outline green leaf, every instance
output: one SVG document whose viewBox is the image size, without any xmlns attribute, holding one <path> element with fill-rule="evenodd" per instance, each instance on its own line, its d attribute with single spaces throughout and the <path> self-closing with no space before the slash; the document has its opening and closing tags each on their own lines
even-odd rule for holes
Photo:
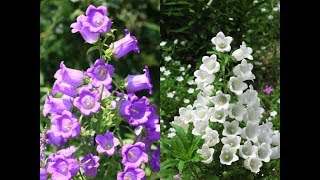
<svg viewBox="0 0 320 180">
<path fill-rule="evenodd" d="M 199 144 L 201 140 L 201 136 L 197 136 L 192 142 L 188 151 L 188 156 L 191 157 L 192 157 L 192 155 L 198 148 L 199 150 L 198 145 Z"/>
<path fill-rule="evenodd" d="M 179 126 L 173 123 L 170 123 L 171 126 L 176 130 L 176 134 L 177 134 L 179 138 L 182 142 L 185 150 L 187 150 L 189 146 L 190 142 L 190 141 L 187 136 L 187 135 L 182 127 Z"/>
<path fill-rule="evenodd" d="M 184 168 L 185 161 L 184 163 L 184 161 L 180 161 L 178 164 L 178 169 L 180 174 L 181 174 Z"/>
<path fill-rule="evenodd" d="M 198 162 L 202 160 L 202 159 L 199 154 L 197 154 L 189 161 L 194 162 Z"/>
<path fill-rule="evenodd" d="M 186 1 L 179 1 L 177 2 L 172 2 L 164 3 L 161 5 L 190 5 L 190 3 Z"/>
<path fill-rule="evenodd" d="M 93 46 L 88 49 L 86 53 L 86 55 L 90 54 L 88 53 L 94 50 L 96 50 L 100 48 L 97 44 L 96 46 Z"/>
<path fill-rule="evenodd" d="M 167 169 L 169 169 L 171 167 L 175 167 L 179 162 L 179 160 L 175 159 L 169 159 L 163 162 L 161 162 L 160 167 L 160 171 Z"/>
</svg>

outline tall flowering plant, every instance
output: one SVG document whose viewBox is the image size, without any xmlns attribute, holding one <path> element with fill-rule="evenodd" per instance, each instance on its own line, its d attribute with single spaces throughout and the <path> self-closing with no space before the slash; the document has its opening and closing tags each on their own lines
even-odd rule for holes
<svg viewBox="0 0 320 180">
<path fill-rule="evenodd" d="M 133 74 L 121 79 L 111 62 L 113 57 L 119 59 L 132 51 L 138 53 L 140 52 L 137 39 L 131 35 L 129 30 L 125 28 L 125 37 L 110 44 L 106 43 L 109 38 L 115 39 L 113 33 L 117 29 L 111 29 L 112 22 L 107 16 L 107 8 L 103 6 L 96 7 L 90 4 L 84 15 L 78 16 L 75 23 L 70 25 L 72 33 L 79 33 L 86 42 L 93 45 L 88 51 L 99 50 L 100 56 L 93 65 L 85 71 L 70 68 L 65 65 L 63 60 L 60 64 L 60 68 L 54 75 L 55 81 L 51 92 L 48 92 L 42 112 L 44 116 L 50 119 L 51 124 L 45 131 L 40 134 L 40 179 L 64 180 L 73 179 L 113 179 L 124 180 L 135 179 L 140 180 L 145 178 L 147 173 L 160 171 L 160 148 L 157 144 L 160 137 L 160 127 L 155 105 L 150 104 L 148 97 L 138 97 L 135 92 L 147 90 L 151 95 L 153 86 L 151 82 L 149 70 L 147 66 L 143 69 L 144 74 Z M 50 154 L 47 150 L 48 145 L 55 147 L 56 151 Z M 132 138 L 125 141 L 124 136 Z"/>
<path fill-rule="evenodd" d="M 273 125 L 272 119 L 264 117 L 265 110 L 262 106 L 258 93 L 253 87 L 252 83 L 256 78 L 252 71 L 254 65 L 249 61 L 253 61 L 252 50 L 244 41 L 238 49 L 232 51 L 231 45 L 233 38 L 229 36 L 225 36 L 221 31 L 216 36 L 211 39 L 213 46 L 213 51 L 208 51 L 208 55 L 202 56 L 202 62 L 198 70 L 194 71 L 195 83 L 199 92 L 195 101 L 185 107 L 179 108 L 179 116 L 175 116 L 168 133 L 162 136 L 167 136 L 168 140 L 161 140 L 161 153 L 166 156 L 166 160 L 161 163 L 161 169 L 160 173 L 163 178 L 186 179 L 195 179 L 212 178 L 241 179 L 246 179 L 261 178 L 265 174 L 258 174 L 264 165 L 271 167 L 274 171 L 275 165 L 271 162 L 280 158 L 280 132 Z"/>
</svg>

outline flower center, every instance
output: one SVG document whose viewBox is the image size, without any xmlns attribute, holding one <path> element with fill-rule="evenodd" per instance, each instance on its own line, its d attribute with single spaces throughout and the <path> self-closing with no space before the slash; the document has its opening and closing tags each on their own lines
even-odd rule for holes
<svg viewBox="0 0 320 180">
<path fill-rule="evenodd" d="M 220 43 L 219 46 L 222 50 L 223 49 L 227 47 L 227 44 L 223 43 Z"/>
<path fill-rule="evenodd" d="M 127 154 L 128 158 L 128 161 L 131 162 L 135 162 L 139 159 L 142 154 L 141 150 L 137 147 L 134 147 L 130 149 Z"/>
<path fill-rule="evenodd" d="M 135 180 L 136 179 L 136 175 L 132 172 L 127 172 L 124 176 L 124 180 Z"/>
<path fill-rule="evenodd" d="M 223 96 L 219 96 L 218 101 L 218 102 L 220 105 L 224 105 L 227 101 L 227 98 L 226 97 L 222 95 Z"/>
<path fill-rule="evenodd" d="M 228 126 L 227 129 L 227 131 L 230 133 L 228 134 L 233 134 L 235 130 L 234 129 L 232 126 Z"/>
<path fill-rule="evenodd" d="M 96 68 L 95 71 L 95 76 L 98 80 L 103 81 L 106 79 L 108 74 L 107 75 L 107 70 L 105 66 L 100 66 Z"/>
<path fill-rule="evenodd" d="M 62 122 L 62 131 L 65 133 L 69 132 L 72 128 L 73 123 L 72 122 L 70 119 L 63 119 Z"/>
<path fill-rule="evenodd" d="M 216 113 L 216 119 L 221 120 L 223 118 L 223 114 L 221 112 L 217 112 L 219 113 Z"/>
<path fill-rule="evenodd" d="M 95 105 L 95 101 L 93 97 L 91 96 L 87 96 L 89 95 L 85 96 L 83 99 L 83 102 L 82 103 L 84 108 L 87 109 L 92 109 Z"/>
</svg>

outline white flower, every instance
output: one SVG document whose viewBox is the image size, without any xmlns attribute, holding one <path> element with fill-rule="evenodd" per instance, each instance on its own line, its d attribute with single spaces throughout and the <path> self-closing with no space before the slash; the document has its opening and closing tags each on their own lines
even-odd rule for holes
<svg viewBox="0 0 320 180">
<path fill-rule="evenodd" d="M 224 79 L 221 78 L 220 77 L 218 81 L 220 82 Z"/>
<path fill-rule="evenodd" d="M 194 93 L 194 89 L 192 88 L 190 88 L 186 91 L 190 94 L 193 94 Z"/>
<path fill-rule="evenodd" d="M 216 110 L 227 109 L 229 108 L 230 95 L 228 94 L 223 94 L 221 90 L 217 91 L 216 95 L 211 99 L 213 100 L 211 100 L 214 105 L 214 106 Z"/>
<path fill-rule="evenodd" d="M 259 129 L 259 125 L 258 123 L 248 122 L 247 123 L 246 127 L 243 128 L 241 136 L 242 136 L 242 138 L 250 140 L 255 143 L 258 141 Z"/>
<path fill-rule="evenodd" d="M 230 104 L 229 107 L 228 112 L 229 110 L 229 117 L 232 118 L 236 119 L 237 121 L 241 121 L 243 120 L 243 116 L 246 114 L 246 110 L 243 106 L 242 102 L 240 101 L 239 101 L 235 104 Z"/>
<path fill-rule="evenodd" d="M 202 92 L 201 92 L 203 96 L 207 97 L 212 95 L 213 89 L 214 91 L 214 86 L 212 85 L 208 85 L 208 83 L 199 83 L 197 86 L 199 90 L 200 88 Z"/>
<path fill-rule="evenodd" d="M 226 109 L 216 110 L 214 108 L 210 108 L 208 111 L 209 117 L 210 115 L 210 120 L 211 122 L 215 122 L 224 123 L 226 118 L 228 114 L 228 111 Z"/>
<path fill-rule="evenodd" d="M 185 71 L 185 67 L 181 66 L 183 67 L 180 67 L 179 71 Z"/>
<path fill-rule="evenodd" d="M 270 111 L 270 116 L 274 117 L 275 115 L 276 117 L 277 113 L 276 111 L 272 111 L 271 113 Z"/>
<path fill-rule="evenodd" d="M 169 98 L 173 98 L 174 97 L 174 93 L 173 92 L 169 92 L 168 94 L 167 92 L 167 97 Z"/>
<path fill-rule="evenodd" d="M 189 80 L 186 82 L 190 85 L 191 85 L 195 84 L 194 80 Z"/>
<path fill-rule="evenodd" d="M 270 159 L 279 159 L 280 157 L 280 146 L 275 146 L 277 147 L 272 147 L 271 149 L 272 151 L 272 155 L 271 153 Z"/>
<path fill-rule="evenodd" d="M 247 63 L 247 62 L 244 58 L 241 62 L 241 64 L 239 64 L 233 68 L 233 72 L 236 76 L 241 77 L 242 77 L 244 81 L 248 80 L 252 80 L 255 79 L 255 75 L 251 72 L 253 68 L 253 65 L 251 63 Z"/>
<path fill-rule="evenodd" d="M 261 8 L 261 11 L 264 12 L 267 10 L 265 8 Z"/>
<path fill-rule="evenodd" d="M 271 134 L 275 134 L 274 133 L 272 129 L 273 125 L 272 122 L 267 122 L 259 126 L 260 132 L 266 132 L 271 135 Z"/>
<path fill-rule="evenodd" d="M 178 43 L 178 39 L 175 39 L 173 43 L 176 44 Z"/>
<path fill-rule="evenodd" d="M 261 48 L 260 46 L 261 50 L 265 50 L 266 48 L 266 46 L 261 46 Z"/>
<path fill-rule="evenodd" d="M 242 145 L 240 145 L 239 152 L 240 157 L 241 157 L 245 159 L 252 157 L 255 157 L 257 153 L 258 149 L 258 147 L 257 146 L 253 146 L 250 140 L 248 140 Z"/>
<path fill-rule="evenodd" d="M 204 138 L 206 145 L 207 143 L 209 147 L 215 146 L 216 144 L 220 142 L 219 138 L 219 134 L 216 130 L 212 130 L 210 127 L 206 127 L 205 132 L 205 133 L 202 137 L 203 140 Z"/>
<path fill-rule="evenodd" d="M 176 101 L 180 101 L 180 98 L 179 97 L 175 97 L 175 99 Z"/>
<path fill-rule="evenodd" d="M 209 117 L 208 116 L 208 107 L 204 105 L 197 105 L 195 109 L 195 110 L 192 111 L 192 114 L 196 122 L 197 121 L 208 121 Z"/>
<path fill-rule="evenodd" d="M 260 121 L 260 119 L 262 116 L 263 111 L 264 113 L 264 109 L 260 107 L 260 103 L 258 102 L 256 102 L 256 103 L 252 105 L 247 107 L 247 112 L 244 118 L 244 119 L 246 122 L 249 121 L 257 123 L 261 122 Z"/>
<path fill-rule="evenodd" d="M 217 56 L 214 54 L 209 57 L 210 56 L 203 56 L 202 60 L 203 64 L 200 67 L 201 70 L 205 70 L 206 71 L 210 74 L 212 74 L 218 72 L 220 68 L 220 64 L 221 63 L 217 62 Z"/>
<path fill-rule="evenodd" d="M 248 89 L 242 94 L 238 96 L 238 100 L 242 102 L 242 103 L 247 105 L 249 106 L 258 102 L 259 102 L 258 93 L 258 92 L 254 90 L 252 84 L 251 86 L 250 84 L 249 89 Z"/>
<path fill-rule="evenodd" d="M 211 39 L 211 41 L 215 46 L 216 44 L 216 50 L 220 52 L 229 52 L 231 49 L 230 43 L 232 42 L 233 38 L 229 36 L 225 37 L 225 35 L 220 31 L 216 36 Z"/>
<path fill-rule="evenodd" d="M 184 46 L 186 43 L 186 41 L 181 41 L 180 44 Z"/>
<path fill-rule="evenodd" d="M 191 68 L 191 64 L 189 64 L 188 63 L 187 68 Z"/>
<path fill-rule="evenodd" d="M 230 136 L 237 135 L 241 134 L 241 128 L 239 126 L 239 122 L 235 120 L 231 122 L 227 121 L 226 121 L 223 123 L 224 129 L 222 133 L 222 135 L 226 136 Z"/>
<path fill-rule="evenodd" d="M 166 56 L 164 60 L 168 62 L 169 61 L 172 59 L 171 56 Z"/>
<path fill-rule="evenodd" d="M 160 81 L 164 81 L 166 79 L 162 77 L 161 76 Z"/>
<path fill-rule="evenodd" d="M 280 133 L 277 133 L 273 135 L 272 138 L 272 145 L 279 146 L 280 144 Z"/>
<path fill-rule="evenodd" d="M 170 70 L 165 70 L 164 73 L 165 76 L 167 76 L 171 74 Z"/>
<path fill-rule="evenodd" d="M 181 76 L 180 76 L 175 79 L 179 82 L 181 82 L 185 79 Z"/>
<path fill-rule="evenodd" d="M 261 131 L 258 137 L 258 141 L 260 144 L 265 143 L 270 144 L 272 143 L 272 139 L 271 134 L 266 131 L 263 131 L 262 133 Z"/>
<path fill-rule="evenodd" d="M 201 92 L 197 95 L 197 98 L 194 102 L 193 106 L 196 107 L 198 105 L 208 105 L 210 102 L 208 98 L 209 97 L 204 97 Z"/>
<path fill-rule="evenodd" d="M 230 165 L 231 165 L 233 161 L 234 162 L 240 159 L 239 158 L 236 154 L 237 150 L 238 149 L 230 147 L 230 146 L 231 145 L 227 144 L 223 146 L 222 149 L 221 153 L 219 157 L 220 157 L 220 162 L 221 164 Z"/>
<path fill-rule="evenodd" d="M 244 167 L 248 169 L 252 172 L 257 173 L 260 171 L 260 167 L 263 165 L 260 159 L 256 157 L 252 157 L 247 159 L 244 161 Z"/>
<path fill-rule="evenodd" d="M 202 160 L 203 158 L 202 162 L 206 164 L 208 164 L 212 162 L 213 158 L 214 149 L 212 148 L 208 148 L 210 147 L 206 144 L 203 144 L 201 149 L 198 149 L 197 152 L 199 155 L 200 153 Z"/>
<path fill-rule="evenodd" d="M 268 18 L 270 20 L 274 19 L 273 18 L 273 15 L 269 15 Z"/>
<path fill-rule="evenodd" d="M 233 18 L 229 18 L 230 21 L 233 21 Z"/>
<path fill-rule="evenodd" d="M 198 83 L 204 82 L 207 83 L 212 83 L 214 81 L 215 77 L 215 75 L 214 74 L 210 74 L 206 71 L 204 70 L 199 69 L 201 70 L 196 70 L 194 73 L 195 78 L 196 76 L 195 82 Z"/>
<path fill-rule="evenodd" d="M 160 46 L 165 46 L 167 42 L 166 41 L 162 41 L 160 44 Z"/>
<path fill-rule="evenodd" d="M 258 0 L 254 0 L 253 2 L 254 4 L 258 3 Z"/>
<path fill-rule="evenodd" d="M 205 134 L 205 129 L 208 125 L 208 121 L 194 121 L 193 124 L 194 125 L 194 129 L 192 130 L 192 134 L 196 136 L 203 135 Z"/>
<path fill-rule="evenodd" d="M 164 72 L 166 69 L 166 68 L 162 66 L 161 68 L 160 66 L 160 72 Z"/>
<path fill-rule="evenodd" d="M 260 158 L 261 161 L 268 162 L 270 161 L 270 157 L 272 153 L 272 151 L 270 145 L 271 144 L 263 143 L 259 146 L 258 145 L 258 150 L 257 154 L 258 158 Z"/>
<path fill-rule="evenodd" d="M 182 72 L 183 77 L 186 73 L 184 72 Z"/>
<path fill-rule="evenodd" d="M 186 123 L 184 119 L 180 118 L 179 116 L 175 116 L 174 119 L 175 120 L 171 123 L 173 123 L 183 128 L 186 133 L 187 133 L 189 126 L 190 125 Z"/>
<path fill-rule="evenodd" d="M 242 42 L 242 45 L 240 45 L 240 48 L 236 50 L 232 53 L 232 56 L 236 58 L 237 61 L 240 61 L 246 58 L 250 60 L 254 60 L 253 59 L 252 55 L 251 55 L 253 51 L 252 48 L 248 47 L 247 47 L 245 42 Z"/>
<path fill-rule="evenodd" d="M 247 84 L 242 81 L 244 81 L 242 77 L 240 76 L 238 77 L 230 77 L 229 81 L 228 82 L 228 88 L 229 88 L 231 92 L 236 93 L 234 94 L 238 95 L 242 94 L 244 90 L 248 88 L 248 85 Z"/>
<path fill-rule="evenodd" d="M 280 97 L 277 101 L 277 103 L 281 104 L 280 103 Z"/>
<path fill-rule="evenodd" d="M 176 130 L 175 129 L 171 127 L 171 128 L 168 129 L 169 132 L 176 132 Z"/>
<path fill-rule="evenodd" d="M 230 145 L 230 147 L 238 149 L 240 148 L 241 137 L 239 136 L 226 136 L 228 137 L 223 137 L 221 140 L 221 141 L 224 145 L 226 144 Z"/>
<path fill-rule="evenodd" d="M 186 125 L 187 124 L 190 122 L 193 122 L 194 121 L 194 117 L 192 111 L 193 111 L 193 107 L 190 105 L 188 105 L 188 106 L 184 108 L 185 107 L 181 107 L 179 110 L 180 117 Z"/>
<path fill-rule="evenodd" d="M 176 137 L 176 133 L 172 132 L 173 133 L 168 133 L 167 137 L 169 138 L 173 138 L 175 135 Z"/>
</svg>

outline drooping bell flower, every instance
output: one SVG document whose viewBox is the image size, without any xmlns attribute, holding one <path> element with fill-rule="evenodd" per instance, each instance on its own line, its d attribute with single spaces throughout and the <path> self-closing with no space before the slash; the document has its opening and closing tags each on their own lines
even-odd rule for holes
<svg viewBox="0 0 320 180">
<path fill-rule="evenodd" d="M 115 137 L 114 138 L 113 132 L 109 132 L 109 131 L 102 135 L 97 135 L 95 141 L 96 139 L 97 144 L 98 144 L 97 148 L 97 152 L 100 154 L 108 154 L 109 156 L 113 156 L 117 150 L 117 147 L 120 143 L 119 139 Z"/>
<path fill-rule="evenodd" d="M 57 114 L 61 114 L 64 110 L 70 110 L 72 107 L 72 102 L 71 98 L 66 96 L 62 96 L 62 98 L 55 98 L 50 95 L 47 92 L 47 97 L 45 101 L 45 103 L 43 109 L 43 114 L 45 117 L 49 113 L 53 116 Z"/>
<path fill-rule="evenodd" d="M 152 94 L 152 90 L 153 86 L 151 83 L 150 75 L 149 71 L 148 66 L 145 66 L 144 70 L 142 71 L 146 72 L 144 74 L 134 75 L 129 75 L 127 79 L 126 86 L 128 92 L 136 92 L 141 90 L 148 89 L 149 90 L 149 94 Z"/>
<path fill-rule="evenodd" d="M 116 54 L 116 58 L 120 58 L 127 54 L 131 51 L 133 51 L 137 53 L 140 53 L 140 50 L 138 46 L 138 42 L 136 38 L 135 37 L 130 35 L 130 31 L 127 29 L 125 29 L 125 37 L 113 43 L 113 48 L 112 52 Z"/>
<path fill-rule="evenodd" d="M 83 164 L 81 168 L 84 170 L 84 174 L 88 177 L 90 178 L 94 178 L 97 174 L 97 169 L 99 166 L 100 165 L 98 161 L 99 161 L 100 158 L 98 156 L 94 156 L 90 153 L 83 157 L 80 157 L 79 159 L 81 164 Z"/>
<path fill-rule="evenodd" d="M 74 69 L 68 68 L 64 65 L 64 61 L 63 60 L 60 64 L 60 69 L 55 73 L 54 78 L 60 83 L 65 83 L 75 87 L 79 87 L 79 86 L 83 85 L 84 81 L 83 83 L 84 78 L 84 74 L 82 71 Z"/>
</svg>

